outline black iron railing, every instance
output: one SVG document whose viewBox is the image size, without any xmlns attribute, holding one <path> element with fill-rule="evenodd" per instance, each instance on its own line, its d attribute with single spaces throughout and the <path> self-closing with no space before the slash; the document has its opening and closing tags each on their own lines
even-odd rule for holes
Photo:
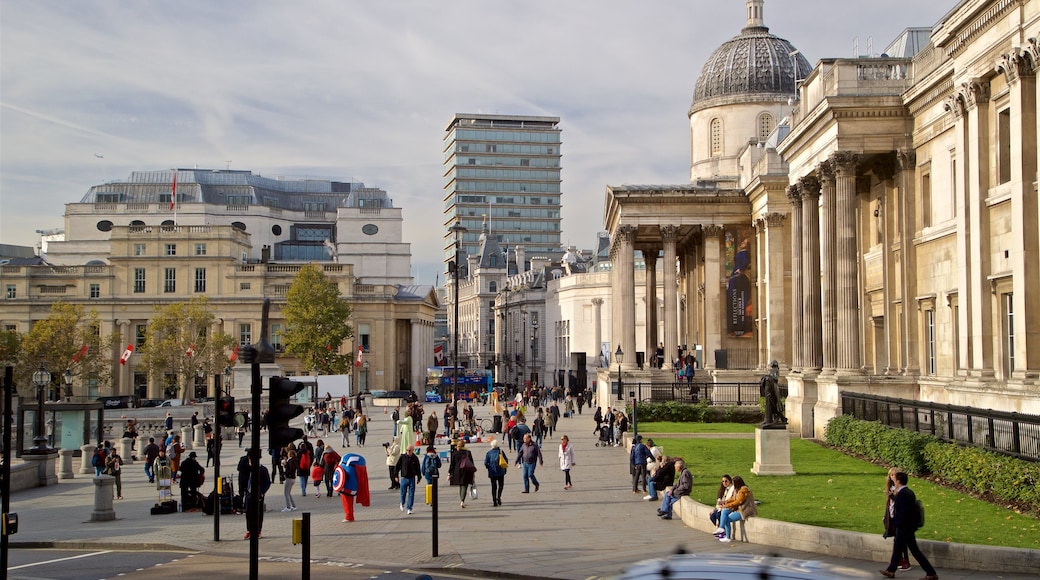
<svg viewBox="0 0 1040 580">
<path fill-rule="evenodd" d="M 880 422 L 886 426 L 910 430 L 931 435 L 945 441 L 974 446 L 1031 461 L 1040 461 L 1040 416 L 978 408 L 950 405 L 847 392 L 841 393 L 842 413 L 864 420 Z"/>
<path fill-rule="evenodd" d="M 716 406 L 759 406 L 760 393 L 758 382 L 707 382 L 694 380 L 691 384 L 684 381 L 667 383 L 653 382 L 649 383 L 623 382 L 624 398 L 628 398 L 628 392 L 634 392 L 637 400 L 644 402 L 661 402 L 672 401 L 684 403 L 697 403 L 703 401 Z M 787 385 L 780 385 L 781 397 L 787 397 Z"/>
</svg>

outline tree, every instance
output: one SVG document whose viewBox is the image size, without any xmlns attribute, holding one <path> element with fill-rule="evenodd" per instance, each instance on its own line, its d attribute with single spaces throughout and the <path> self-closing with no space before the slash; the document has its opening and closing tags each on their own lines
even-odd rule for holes
<svg viewBox="0 0 1040 580">
<path fill-rule="evenodd" d="M 228 361 L 228 352 L 234 343 L 233 337 L 227 334 L 213 331 L 214 316 L 206 297 L 200 296 L 187 301 L 155 307 L 155 313 L 148 325 L 145 335 L 145 344 L 140 348 L 141 358 L 140 366 L 148 373 L 151 380 L 163 384 L 169 398 L 180 396 L 183 401 L 189 400 L 191 389 L 187 388 L 198 374 L 209 376 L 222 372 Z"/>
<path fill-rule="evenodd" d="M 286 324 L 285 339 L 286 353 L 298 357 L 306 368 L 315 369 L 324 374 L 345 374 L 354 360 L 353 354 L 340 354 L 340 348 L 343 342 L 353 337 L 353 329 L 347 322 L 351 314 L 350 306 L 341 296 L 337 283 L 329 280 L 317 264 L 308 264 L 298 272 L 288 292 L 283 310 Z"/>
<path fill-rule="evenodd" d="M 18 382 L 31 396 L 31 389 L 35 388 L 31 380 L 32 373 L 42 365 L 52 374 L 52 385 L 62 385 L 62 374 L 67 370 L 82 380 L 95 381 L 100 387 L 110 383 L 116 336 L 103 336 L 101 332 L 101 319 L 95 310 L 85 313 L 83 306 L 57 302 L 52 305 L 49 316 L 33 324 L 29 332 L 22 337 L 18 358 Z"/>
</svg>

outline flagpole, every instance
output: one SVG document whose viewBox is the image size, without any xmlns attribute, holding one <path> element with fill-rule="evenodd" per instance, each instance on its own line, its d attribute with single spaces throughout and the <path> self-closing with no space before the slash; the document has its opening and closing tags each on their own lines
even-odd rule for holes
<svg viewBox="0 0 1040 580">
<path fill-rule="evenodd" d="M 178 212 L 176 195 L 177 181 L 177 170 L 174 168 L 173 173 L 172 189 L 171 200 L 171 208 L 174 212 L 174 225 L 177 226 L 177 212 Z"/>
</svg>

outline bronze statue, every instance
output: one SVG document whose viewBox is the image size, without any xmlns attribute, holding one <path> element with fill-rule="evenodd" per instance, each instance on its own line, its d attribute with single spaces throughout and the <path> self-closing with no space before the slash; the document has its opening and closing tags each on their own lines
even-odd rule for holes
<svg viewBox="0 0 1040 580">
<path fill-rule="evenodd" d="M 765 406 L 764 421 L 758 426 L 763 429 L 786 429 L 787 420 L 783 412 L 778 382 L 779 374 L 779 363 L 774 360 L 771 364 L 769 373 L 762 376 L 760 383 L 760 396 L 765 397 Z"/>
</svg>

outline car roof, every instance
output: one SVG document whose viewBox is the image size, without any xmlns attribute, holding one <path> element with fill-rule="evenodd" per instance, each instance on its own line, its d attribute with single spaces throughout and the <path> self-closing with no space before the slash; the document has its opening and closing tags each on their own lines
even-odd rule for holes
<svg viewBox="0 0 1040 580">
<path fill-rule="evenodd" d="M 725 554 L 682 554 L 637 563 L 627 569 L 617 580 L 681 579 L 692 580 L 759 580 L 766 578 L 773 580 L 834 580 L 854 578 L 873 578 L 870 574 L 853 568 L 816 561 L 745 554 L 729 553 Z"/>
</svg>

